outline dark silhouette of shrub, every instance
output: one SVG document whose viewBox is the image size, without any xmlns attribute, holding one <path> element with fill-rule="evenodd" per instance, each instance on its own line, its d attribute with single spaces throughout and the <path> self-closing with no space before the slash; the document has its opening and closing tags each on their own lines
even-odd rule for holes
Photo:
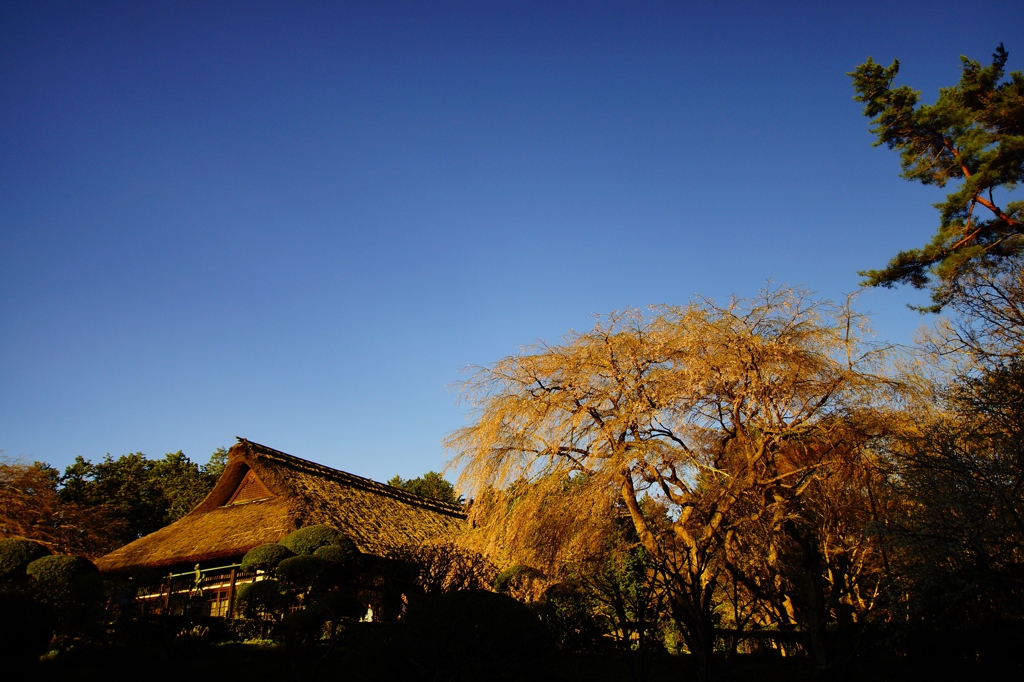
<svg viewBox="0 0 1024 682">
<path fill-rule="evenodd" d="M 507 596 L 485 591 L 455 591 L 441 594 L 430 594 L 413 601 L 404 622 L 402 632 L 396 639 L 397 655 L 404 654 L 413 668 L 419 670 L 426 679 L 470 680 L 499 671 L 504 673 L 527 661 L 533 661 L 553 646 L 545 628 L 525 605 Z"/>
<path fill-rule="evenodd" d="M 328 636 L 328 623 L 333 620 L 332 615 L 327 609 L 318 607 L 309 607 L 287 613 L 275 628 L 273 634 L 275 640 L 281 641 L 290 647 L 317 644 Z"/>
<path fill-rule="evenodd" d="M 298 529 L 282 539 L 279 543 L 297 555 L 310 555 L 321 547 L 334 545 L 343 547 L 352 545 L 351 541 L 338 531 L 326 525 L 315 525 Z"/>
<path fill-rule="evenodd" d="M 245 554 L 241 562 L 241 570 L 245 571 L 258 570 L 268 571 L 274 569 L 283 560 L 294 556 L 293 552 L 282 544 L 274 543 L 267 543 L 256 547 Z"/>
<path fill-rule="evenodd" d="M 237 592 L 236 603 L 237 614 L 245 618 L 279 620 L 288 606 L 288 598 L 277 580 L 262 580 L 261 581 L 240 585 Z"/>
<path fill-rule="evenodd" d="M 54 613 L 49 607 L 36 601 L 26 594 L 13 591 L 0 592 L 0 655 L 4 668 L 23 668 L 35 662 L 47 649 L 52 637 L 55 625 Z"/>
<path fill-rule="evenodd" d="M 318 606 L 328 609 L 335 619 L 357 619 L 365 613 L 366 607 L 353 590 L 330 590 L 316 596 L 315 602 Z"/>
<path fill-rule="evenodd" d="M 534 609 L 555 640 L 563 648 L 575 651 L 601 650 L 604 630 L 595 616 L 598 605 L 591 594 L 580 584 L 571 582 L 551 584 L 545 591 L 539 603 L 535 604 Z"/>
<path fill-rule="evenodd" d="M 35 560 L 50 554 L 50 550 L 39 543 L 24 539 L 13 538 L 0 540 L 0 580 L 16 579 L 25 577 L 26 568 Z"/>
<path fill-rule="evenodd" d="M 54 633 L 56 646 L 61 649 L 73 640 L 95 636 L 103 631 L 103 584 L 96 566 L 86 559 L 77 556 L 49 555 L 37 559 L 28 565 L 26 572 L 29 578 L 28 587 L 35 600 L 52 608 L 56 616 Z"/>
</svg>

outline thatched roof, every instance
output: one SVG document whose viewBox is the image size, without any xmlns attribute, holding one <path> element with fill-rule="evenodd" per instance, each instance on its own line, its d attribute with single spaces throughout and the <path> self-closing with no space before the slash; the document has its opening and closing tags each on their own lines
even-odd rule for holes
<svg viewBox="0 0 1024 682">
<path fill-rule="evenodd" d="M 386 557 L 394 548 L 413 542 L 421 542 L 458 533 L 465 524 L 464 509 L 302 459 L 243 439 L 229 450 L 227 466 L 210 494 L 190 513 L 173 524 L 141 538 L 99 559 L 96 563 L 103 572 L 123 571 L 138 567 L 157 568 L 227 559 L 239 556 L 257 545 L 277 541 L 299 527 L 325 523 L 345 533 L 363 553 Z"/>
</svg>

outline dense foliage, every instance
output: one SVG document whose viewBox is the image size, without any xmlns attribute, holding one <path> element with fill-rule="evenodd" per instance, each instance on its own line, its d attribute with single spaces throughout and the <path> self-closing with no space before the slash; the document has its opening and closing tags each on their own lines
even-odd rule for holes
<svg viewBox="0 0 1024 682">
<path fill-rule="evenodd" d="M 50 554 L 49 550 L 44 546 L 36 542 L 18 538 L 0 539 L 0 580 L 14 579 L 25 574 L 26 568 L 35 560 Z"/>
<path fill-rule="evenodd" d="M 397 648 L 423 671 L 427 679 L 451 679 L 466 680 L 479 679 L 483 670 L 500 670 L 506 674 L 522 665 L 524 661 L 541 656 L 552 646 L 550 635 L 526 606 L 507 596 L 484 591 L 472 590 L 427 595 L 415 603 L 409 611 Z"/>
<path fill-rule="evenodd" d="M 322 547 L 335 546 L 342 548 L 348 551 L 355 551 L 353 543 L 340 531 L 325 525 L 314 525 L 301 528 L 291 533 L 278 543 L 288 549 L 296 555 L 310 555 Z"/>
<path fill-rule="evenodd" d="M 937 101 L 933 105 L 920 104 L 920 93 L 905 85 L 893 87 L 900 65 L 896 60 L 887 68 L 869 59 L 851 73 L 857 100 L 865 103 L 864 114 L 872 119 L 877 143 L 900 151 L 904 178 L 944 188 L 950 181 L 959 185 L 938 207 L 941 225 L 931 242 L 924 247 L 898 253 L 884 269 L 863 272 L 867 285 L 889 287 L 902 282 L 922 289 L 935 277 L 939 278 L 932 295 L 937 308 L 950 301 L 951 287 L 962 274 L 981 263 L 991 263 L 1024 251 L 1024 201 L 999 202 L 1009 197 L 996 192 L 1014 189 L 1024 178 L 1024 72 L 1012 72 L 1004 79 L 1008 52 L 999 44 L 988 67 L 962 56 L 962 77 L 956 86 L 941 89 Z"/>
<path fill-rule="evenodd" d="M 62 474 L 56 469 L 40 461 L 30 464 L 0 458 L 0 538 L 25 537 L 45 543 L 60 552 L 97 557 L 174 521 L 190 511 L 209 493 L 226 463 L 227 451 L 221 448 L 213 454 L 207 464 L 199 466 L 180 451 L 152 461 L 140 453 L 105 458 L 95 464 L 79 456 Z"/>
<path fill-rule="evenodd" d="M 314 525 L 295 530 L 278 543 L 258 546 L 246 554 L 242 563 L 243 570 L 258 569 L 270 577 L 241 587 L 236 598 L 237 614 L 250 621 L 262 637 L 273 636 L 292 647 L 314 646 L 327 633 L 327 639 L 333 643 L 344 621 L 361 615 L 366 607 L 358 600 L 360 555 L 351 540 L 338 530 L 326 525 Z"/>
<path fill-rule="evenodd" d="M 267 543 L 255 547 L 244 555 L 240 567 L 242 571 L 250 571 L 255 570 L 268 571 L 277 567 L 280 562 L 295 555 L 286 547 L 278 543 Z"/>
<path fill-rule="evenodd" d="M 93 506 L 64 502 L 60 495 L 60 473 L 44 463 L 36 462 L 31 464 L 0 457 L 0 538 L 29 538 L 45 544 L 59 552 L 77 553 L 89 556 L 98 556 L 122 544 L 119 539 L 123 532 L 122 525 L 111 517 L 105 505 Z"/>
<path fill-rule="evenodd" d="M 122 528 L 118 539 L 124 544 L 169 524 L 191 511 L 212 489 L 226 462 L 226 450 L 218 449 L 204 466 L 194 463 L 183 452 L 168 453 L 163 459 L 151 460 L 141 453 L 133 453 L 115 458 L 108 455 L 101 461 L 95 464 L 80 456 L 65 471 L 60 480 L 60 496 L 62 501 L 84 507 L 103 507 Z"/>
<path fill-rule="evenodd" d="M 397 475 L 388 481 L 388 485 L 419 495 L 451 504 L 463 504 L 463 499 L 456 491 L 454 486 L 439 473 L 430 471 L 422 476 L 410 479 L 404 479 Z"/>
<path fill-rule="evenodd" d="M 317 548 L 313 553 L 314 557 L 324 560 L 331 564 L 341 567 L 350 566 L 358 559 L 358 552 L 350 541 L 347 542 L 322 546 Z"/>
</svg>

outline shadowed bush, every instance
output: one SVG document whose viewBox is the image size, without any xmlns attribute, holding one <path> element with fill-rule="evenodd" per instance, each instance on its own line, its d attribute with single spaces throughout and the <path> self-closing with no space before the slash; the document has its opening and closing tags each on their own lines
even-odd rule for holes
<svg viewBox="0 0 1024 682">
<path fill-rule="evenodd" d="M 413 602 L 404 621 L 404 627 L 396 642 L 396 654 L 406 656 L 412 666 L 429 679 L 467 680 L 514 669 L 525 661 L 533 661 L 553 647 L 545 628 L 526 606 L 507 596 L 484 591 L 456 591 L 447 593 L 427 595 Z"/>
<path fill-rule="evenodd" d="M 36 601 L 52 608 L 56 618 L 54 627 L 55 645 L 62 650 L 76 640 L 88 639 L 102 634 L 104 627 L 104 603 L 103 584 L 97 567 L 86 559 L 76 556 L 50 555 L 37 559 L 28 565 L 26 572 L 29 578 L 29 590 Z"/>
<path fill-rule="evenodd" d="M 23 578 L 27 567 L 34 561 L 50 554 L 50 550 L 39 543 L 23 539 L 1 539 L 0 544 L 0 580 Z"/>
<path fill-rule="evenodd" d="M 546 589 L 539 603 L 534 605 L 536 612 L 555 640 L 561 647 L 574 651 L 591 651 L 600 650 L 607 641 L 603 637 L 604 631 L 597 619 L 596 615 L 599 606 L 591 595 L 579 583 L 555 583 Z"/>
<path fill-rule="evenodd" d="M 273 633 L 274 639 L 283 642 L 289 647 L 313 645 L 329 638 L 330 621 L 332 621 L 332 615 L 327 609 L 319 607 L 311 607 L 301 609 L 288 613 L 275 628 Z"/>
<path fill-rule="evenodd" d="M 524 601 L 533 601 L 537 595 L 537 584 L 544 580 L 544 574 L 539 570 L 526 565 L 515 565 L 500 572 L 494 579 L 493 585 L 496 592 Z"/>
<path fill-rule="evenodd" d="M 339 569 L 336 565 L 318 556 L 308 555 L 300 555 L 283 560 L 277 567 L 277 575 L 281 580 L 298 588 L 308 588 L 330 582 Z"/>
<path fill-rule="evenodd" d="M 30 578 L 33 589 L 41 600 L 60 608 L 67 606 L 71 603 L 78 603 L 98 599 L 101 593 L 102 585 L 97 567 L 86 559 L 77 556 L 49 555 L 35 560 L 26 567 L 26 573 Z"/>
<path fill-rule="evenodd" d="M 320 558 L 332 564 L 342 567 L 351 567 L 359 555 L 353 543 L 343 536 L 344 544 L 330 545 L 319 547 L 313 552 L 313 556 Z"/>
<path fill-rule="evenodd" d="M 3 667 L 13 666 L 15 670 L 33 663 L 47 650 L 55 624 L 54 614 L 50 608 L 34 600 L 27 595 L 15 592 L 0 592 L 0 658 L 3 662 Z"/>
<path fill-rule="evenodd" d="M 245 554 L 241 562 L 241 571 L 259 570 L 267 571 L 276 568 L 281 561 L 294 556 L 293 552 L 282 544 L 274 543 L 267 543 L 256 547 Z"/>
<path fill-rule="evenodd" d="M 288 599 L 279 582 L 275 580 L 263 580 L 258 582 L 240 585 L 237 592 L 236 603 L 237 613 L 244 618 L 255 619 L 268 618 L 277 621 L 288 605 Z"/>
</svg>

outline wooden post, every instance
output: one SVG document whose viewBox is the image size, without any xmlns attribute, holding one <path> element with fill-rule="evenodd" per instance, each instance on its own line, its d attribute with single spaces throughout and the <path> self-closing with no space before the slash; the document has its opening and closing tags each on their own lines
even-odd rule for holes
<svg viewBox="0 0 1024 682">
<path fill-rule="evenodd" d="M 226 618 L 229 620 L 233 618 L 235 598 L 237 573 L 236 568 L 232 568 L 230 574 L 230 582 L 228 594 L 228 605 L 226 613 Z"/>
<path fill-rule="evenodd" d="M 169 573 L 166 591 L 164 597 L 164 606 L 162 610 L 163 615 L 168 615 L 169 611 L 171 592 L 173 584 L 173 573 Z"/>
</svg>

